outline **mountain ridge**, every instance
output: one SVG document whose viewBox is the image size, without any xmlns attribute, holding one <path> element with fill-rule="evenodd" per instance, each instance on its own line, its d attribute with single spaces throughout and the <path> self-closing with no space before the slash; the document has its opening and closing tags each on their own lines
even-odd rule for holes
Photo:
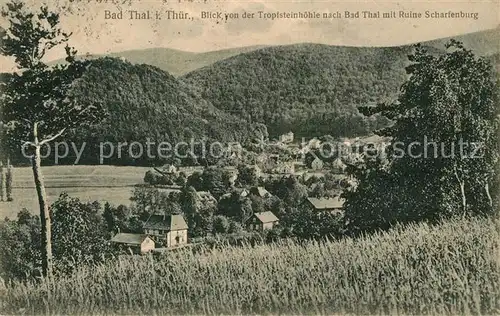
<svg viewBox="0 0 500 316">
<path fill-rule="evenodd" d="M 210 65 L 218 61 L 223 60 L 241 54 L 269 47 L 280 46 L 288 46 L 302 44 L 315 44 L 339 47 L 344 47 L 367 48 L 367 46 L 356 46 L 334 45 L 315 43 L 293 43 L 295 44 L 273 45 L 259 45 L 225 49 L 203 52 L 190 52 L 177 49 L 157 47 L 153 48 L 128 50 L 106 54 L 88 55 L 82 55 L 81 58 L 98 58 L 106 56 L 119 58 L 123 57 L 133 64 L 149 64 L 157 67 L 177 77 L 184 75 L 190 72 Z M 459 35 L 419 42 L 425 45 L 435 47 L 443 47 L 444 43 L 452 38 L 463 42 L 465 46 L 471 48 L 478 54 L 483 55 L 491 55 L 500 52 L 500 26 L 497 28 Z M 410 44 L 387 46 L 373 46 L 369 48 L 378 48 L 401 47 L 416 44 L 416 42 Z M 62 62 L 61 60 L 49 62 L 52 64 Z"/>
</svg>

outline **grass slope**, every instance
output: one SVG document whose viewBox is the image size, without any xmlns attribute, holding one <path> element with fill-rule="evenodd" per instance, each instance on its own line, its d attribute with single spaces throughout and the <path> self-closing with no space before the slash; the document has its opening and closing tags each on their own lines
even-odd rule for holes
<svg viewBox="0 0 500 316">
<path fill-rule="evenodd" d="M 109 313 L 132 314 L 140 313 L 157 314 L 306 314 L 372 314 L 493 314 L 499 312 L 500 292 L 500 270 L 498 252 L 500 227 L 497 221 L 479 219 L 449 221 L 437 226 L 421 224 L 355 240 L 349 239 L 321 244 L 312 242 L 302 246 L 292 243 L 236 248 L 228 247 L 197 255 L 187 251 L 171 253 L 157 261 L 150 257 L 123 257 L 98 267 L 79 271 L 70 277 L 56 280 L 52 285 L 43 280 L 40 284 L 18 283 L 0 286 L 0 313 L 88 314 Z"/>
</svg>

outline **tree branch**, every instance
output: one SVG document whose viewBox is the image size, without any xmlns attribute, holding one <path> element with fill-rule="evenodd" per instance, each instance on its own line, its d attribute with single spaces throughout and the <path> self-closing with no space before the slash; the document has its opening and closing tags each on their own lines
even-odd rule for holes
<svg viewBox="0 0 500 316">
<path fill-rule="evenodd" d="M 29 145 L 35 147 L 36 145 L 34 142 L 21 140 L 22 141 L 20 141 L 22 145 Z"/>
<path fill-rule="evenodd" d="M 61 130 L 55 135 L 45 139 L 40 142 L 39 145 L 43 145 L 54 140 L 60 136 L 65 132 L 66 128 L 64 128 Z"/>
</svg>

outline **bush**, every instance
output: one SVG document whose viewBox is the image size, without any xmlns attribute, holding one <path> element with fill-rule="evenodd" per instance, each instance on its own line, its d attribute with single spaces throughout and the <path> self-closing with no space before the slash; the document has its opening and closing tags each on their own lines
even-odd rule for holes
<svg viewBox="0 0 500 316">
<path fill-rule="evenodd" d="M 214 217 L 213 222 L 213 230 L 214 234 L 223 234 L 228 233 L 230 226 L 230 225 L 229 221 L 227 217 L 220 215 L 218 215 Z"/>
</svg>

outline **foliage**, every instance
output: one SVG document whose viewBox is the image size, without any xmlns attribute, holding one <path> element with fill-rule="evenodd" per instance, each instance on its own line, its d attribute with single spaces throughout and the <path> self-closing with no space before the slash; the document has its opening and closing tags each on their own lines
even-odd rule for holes
<svg viewBox="0 0 500 316">
<path fill-rule="evenodd" d="M 239 234 L 243 232 L 243 227 L 240 222 L 232 220 L 229 220 L 229 224 L 228 233 L 233 234 Z"/>
<path fill-rule="evenodd" d="M 106 225 L 107 231 L 112 235 L 120 232 L 127 233 L 143 233 L 142 221 L 134 214 L 132 209 L 123 205 L 120 205 L 116 207 L 111 206 L 109 203 L 105 203 L 104 210 L 102 215 Z"/>
<path fill-rule="evenodd" d="M 343 233 L 344 223 L 342 216 L 321 211 L 317 211 L 303 204 L 297 207 L 289 209 L 280 219 L 280 225 L 283 229 L 281 234 L 285 237 L 296 237 L 302 240 L 305 239 L 313 239 L 336 238 L 342 236 Z"/>
<path fill-rule="evenodd" d="M 225 234 L 229 232 L 230 224 L 230 223 L 227 217 L 220 215 L 218 215 L 214 217 L 213 224 L 213 233 L 216 234 Z"/>
<path fill-rule="evenodd" d="M 411 63 L 407 68 L 410 77 L 402 87 L 397 103 L 382 103 L 375 107 L 366 107 L 361 109 L 366 115 L 381 114 L 394 121 L 394 125 L 380 130 L 377 134 L 391 137 L 393 145 L 388 147 L 385 154 L 352 164 L 347 171 L 357 182 L 346 194 L 346 216 L 353 231 L 371 228 L 387 228 L 396 221 L 401 222 L 424 220 L 436 220 L 456 214 L 492 214 L 496 209 L 489 189 L 494 183 L 499 154 L 498 142 L 498 83 L 493 67 L 487 59 L 476 56 L 453 39 L 447 46 L 448 52 L 435 56 L 417 44 L 414 54 L 409 56 Z"/>
<path fill-rule="evenodd" d="M 163 214 L 167 215 L 172 214 L 176 214 L 181 212 L 181 207 L 179 204 L 178 196 L 173 192 L 169 193 L 163 192 L 156 188 L 137 186 L 132 192 L 131 202 L 132 214 L 137 215 L 140 220 L 145 222 L 151 214 Z"/>
<path fill-rule="evenodd" d="M 13 1 L 6 4 L 2 11 L 2 16 L 10 22 L 9 28 L 1 30 L 2 43 L 0 49 L 3 56 L 13 56 L 20 71 L 6 76 L 2 82 L 2 106 L 3 114 L 2 119 L 6 126 L 6 139 L 10 142 L 16 142 L 15 148 L 19 148 L 19 142 L 34 141 L 34 129 L 39 142 L 43 143 L 63 134 L 66 130 L 87 125 L 97 121 L 99 113 L 100 101 L 84 104 L 78 103 L 70 92 L 76 80 L 81 78 L 87 67 L 87 63 L 75 60 L 76 50 L 66 45 L 65 49 L 67 63 L 51 67 L 43 63 L 42 59 L 49 50 L 68 41 L 70 36 L 62 31 L 59 27 L 59 14 L 49 11 L 46 6 L 42 6 L 39 13 L 28 12 L 24 4 L 19 1 Z"/>
<path fill-rule="evenodd" d="M 8 219 L 0 223 L 0 251 L 2 254 L 0 258 L 1 269 L 0 274 L 2 278 L 6 280 L 19 279 L 26 279 L 29 277 L 36 276 L 40 274 L 39 268 L 41 267 L 40 238 L 40 221 L 38 216 L 32 216 L 28 210 L 24 209 L 18 213 L 17 219 L 13 220 Z"/>
<path fill-rule="evenodd" d="M 181 191 L 178 202 L 184 215 L 184 217 L 188 225 L 188 233 L 190 237 L 202 237 L 212 232 L 213 217 L 216 210 L 216 204 L 205 203 L 194 188 L 186 185 Z"/>
<path fill-rule="evenodd" d="M 240 187 L 250 186 L 254 186 L 258 185 L 258 181 L 259 179 L 256 167 L 250 165 L 242 164 L 238 166 L 238 175 L 237 182 Z"/>
<path fill-rule="evenodd" d="M 97 202 L 93 203 L 83 203 L 75 198 L 70 198 L 66 194 L 62 194 L 57 201 L 53 203 L 50 209 L 54 221 L 52 232 L 54 264 L 54 271 L 58 274 L 68 274 L 76 268 L 83 266 L 89 266 L 100 262 L 111 254 L 109 244 L 110 235 L 107 230 L 106 223 L 100 213 L 100 206 Z M 0 275 L 7 280 L 21 279 L 26 281 L 30 277 L 40 276 L 42 263 L 41 250 L 41 227 L 39 217 L 31 214 L 28 210 L 24 209 L 18 213 L 16 220 L 7 219 L 0 224 L 0 250 L 3 254 L 0 259 L 1 268 Z"/>
<path fill-rule="evenodd" d="M 192 187 L 196 189 L 194 190 L 202 191 L 203 187 L 202 173 L 198 171 L 194 171 L 187 179 L 186 184 L 187 187 Z"/>
<path fill-rule="evenodd" d="M 183 140 L 190 146 L 179 146 L 179 156 L 185 156 L 184 160 L 189 160 L 191 156 L 188 153 L 192 140 L 197 144 L 203 141 L 209 142 L 216 140 L 221 142 L 244 141 L 250 133 L 250 126 L 241 119 L 217 109 L 194 93 L 191 88 L 180 82 L 169 74 L 155 67 L 147 65 L 134 65 L 129 62 L 107 57 L 91 61 L 90 67 L 73 91 L 79 102 L 86 104 L 101 100 L 105 106 L 105 112 L 102 123 L 82 133 L 71 135 L 70 139 L 80 142 L 87 141 L 88 147 L 81 162 L 97 163 L 99 142 L 109 141 L 115 144 L 137 142 L 143 144 L 144 154 L 136 158 L 131 154 L 128 146 L 123 147 L 120 156 L 117 152 L 104 163 L 117 164 L 143 164 L 173 162 L 179 157 L 174 155 L 173 147 Z M 169 143 L 172 147 L 165 146 L 158 152 L 158 145 L 163 142 Z M 194 148 L 197 154 L 202 153 L 198 145 Z M 147 157 L 148 141 L 151 157 Z"/>
<path fill-rule="evenodd" d="M 52 232 L 53 246 L 56 271 L 62 273 L 67 273 L 80 266 L 94 264 L 102 260 L 111 253 L 111 248 L 109 242 L 110 235 L 107 231 L 105 223 L 100 213 L 100 206 L 98 202 L 90 203 L 85 203 L 81 202 L 76 198 L 71 198 L 66 194 L 62 194 L 57 201 L 52 204 L 50 208 L 54 222 Z"/>
<path fill-rule="evenodd" d="M 204 169 L 202 173 L 198 172 L 195 172 L 189 176 L 185 185 L 194 187 L 198 191 L 205 191 L 210 192 L 217 200 L 226 193 L 228 193 L 232 185 L 230 180 L 231 176 L 230 172 L 223 168 L 217 167 L 209 167 Z"/>
<path fill-rule="evenodd" d="M 295 207 L 303 202 L 303 201 L 307 196 L 307 188 L 302 184 L 299 181 L 295 176 L 291 175 L 292 176 L 284 176 L 276 180 L 270 180 L 270 182 L 266 184 L 266 188 L 274 195 L 275 195 L 281 199 L 287 207 Z"/>
<path fill-rule="evenodd" d="M 248 198 L 241 196 L 240 192 L 234 191 L 228 195 L 226 195 L 219 200 L 217 214 L 227 217 L 236 222 L 243 224 L 253 215 L 254 211 L 252 208 L 252 201 Z"/>
<path fill-rule="evenodd" d="M 394 96 L 405 78 L 404 67 L 406 54 L 410 51 L 410 47 L 372 48 L 341 47 L 313 44 L 296 45 L 269 47 L 229 58 L 185 75 L 181 79 L 198 89 L 202 97 L 218 108 L 237 115 L 248 121 L 265 123 L 269 130 L 269 134 L 275 137 L 293 130 L 298 137 L 320 136 L 327 134 L 334 136 L 347 136 L 362 135 L 386 125 L 388 121 L 384 117 L 365 118 L 357 111 L 356 107 Z"/>
<path fill-rule="evenodd" d="M 4 56 L 15 58 L 17 71 L 4 77 L 0 84 L 1 91 L 0 106 L 2 110 L 1 119 L 6 128 L 3 140 L 9 143 L 8 147 L 16 151 L 27 146 L 31 154 L 34 182 L 37 192 L 40 210 L 42 254 L 42 274 L 50 276 L 52 271 L 51 223 L 41 167 L 41 147 L 62 136 L 69 130 L 91 125 L 99 121 L 101 111 L 100 100 L 94 100 L 85 104 L 75 101 L 75 97 L 71 92 L 74 85 L 83 75 L 88 63 L 75 60 L 76 50 L 67 44 L 71 34 L 64 33 L 59 25 L 59 13 L 50 12 L 47 6 L 41 6 L 37 13 L 30 12 L 22 1 L 12 0 L 2 7 L 1 14 L 9 24 L 7 29 L 0 28 L 0 53 Z M 49 67 L 42 61 L 47 52 L 65 43 L 66 64 Z M 7 200 L 13 200 L 8 191 Z"/>
<path fill-rule="evenodd" d="M 0 285 L 0 313 L 5 314 L 17 314 L 22 307 L 27 314 L 93 314 L 112 313 L 118 310 L 126 314 L 204 314 L 209 315 L 232 314 L 324 314 L 328 315 L 351 314 L 459 315 L 464 314 L 497 314 L 500 300 L 500 266 L 497 261 L 500 233 L 498 222 L 485 219 L 449 220 L 435 227 L 422 223 L 356 239 L 348 238 L 333 242 L 307 242 L 301 245 L 290 241 L 266 245 L 204 249 L 194 254 L 189 251 L 172 252 L 156 261 L 149 256 L 118 258 L 97 267 L 79 269 L 72 276 L 49 283 L 13 283 L 10 287 Z M 49 302 L 46 293 L 50 290 Z"/>
</svg>

